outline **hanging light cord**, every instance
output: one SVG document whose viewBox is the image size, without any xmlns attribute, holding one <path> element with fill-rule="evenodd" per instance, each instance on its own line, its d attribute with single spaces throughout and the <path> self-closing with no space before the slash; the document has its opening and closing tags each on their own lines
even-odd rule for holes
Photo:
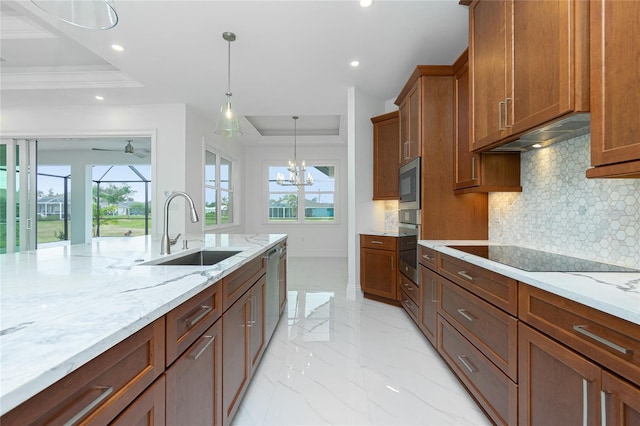
<svg viewBox="0 0 640 426">
<path fill-rule="evenodd" d="M 231 96 L 232 94 L 230 91 L 230 87 L 231 87 L 230 83 L 231 77 L 230 78 L 231 72 L 230 73 L 231 66 L 231 61 L 230 57 L 231 53 L 230 54 L 231 48 L 230 49 L 231 41 L 232 40 L 228 40 L 228 90 L 226 94 L 227 96 Z"/>
</svg>

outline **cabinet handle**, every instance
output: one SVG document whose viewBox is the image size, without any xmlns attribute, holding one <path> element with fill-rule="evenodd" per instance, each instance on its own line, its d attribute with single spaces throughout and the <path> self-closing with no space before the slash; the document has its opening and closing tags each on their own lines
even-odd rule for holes
<svg viewBox="0 0 640 426">
<path fill-rule="evenodd" d="M 407 291 L 413 291 L 413 288 L 407 283 L 403 283 L 403 284 L 405 287 Z"/>
<path fill-rule="evenodd" d="M 93 388 L 103 390 L 98 397 L 92 401 L 81 410 L 64 424 L 64 426 L 72 426 L 76 424 L 84 417 L 96 407 L 104 401 L 113 391 L 113 386 L 99 386 Z"/>
<path fill-rule="evenodd" d="M 610 348 L 615 350 L 625 355 L 633 353 L 632 349 L 628 349 L 618 345 L 585 329 L 589 326 L 585 325 L 574 325 L 573 328 L 576 331 L 596 341 L 605 345 Z"/>
<path fill-rule="evenodd" d="M 435 258 L 426 254 L 425 253 L 422 257 L 427 260 L 429 261 L 433 261 Z"/>
<path fill-rule="evenodd" d="M 589 382 L 587 379 L 583 378 L 582 380 L 583 384 L 583 420 L 582 422 L 583 426 L 588 426 L 588 416 L 589 412 L 588 407 L 588 388 Z"/>
<path fill-rule="evenodd" d="M 466 358 L 468 358 L 464 355 L 458 355 L 457 357 L 468 370 L 471 373 L 473 373 L 477 371 L 472 365 Z"/>
<path fill-rule="evenodd" d="M 607 392 L 603 390 L 602 389 L 600 397 L 601 403 L 601 425 L 603 426 L 607 426 L 607 422 L 606 403 L 606 399 L 608 392 Z"/>
<path fill-rule="evenodd" d="M 471 179 L 474 180 L 476 179 L 476 156 L 473 156 L 471 160 L 472 162 L 471 167 L 472 165 L 472 168 Z"/>
<path fill-rule="evenodd" d="M 376 240 L 371 240 L 370 243 L 373 244 L 380 244 L 380 245 L 384 244 L 384 242 Z"/>
<path fill-rule="evenodd" d="M 200 349 L 196 351 L 197 348 L 194 348 L 191 352 L 188 357 L 193 360 L 197 360 L 205 351 L 215 340 L 215 336 L 204 335 L 200 338 L 203 339 L 208 339 L 208 341 L 204 343 Z M 196 352 L 195 354 L 193 353 Z"/>
<path fill-rule="evenodd" d="M 458 275 L 459 275 L 471 281 L 475 280 L 474 279 L 473 277 L 469 275 L 466 271 L 458 271 Z"/>
<path fill-rule="evenodd" d="M 508 116 L 509 102 L 513 100 L 510 98 L 505 98 L 505 103 L 504 101 L 505 109 L 505 127 L 508 128 L 513 126 L 509 124 Z"/>
<path fill-rule="evenodd" d="M 468 312 L 464 309 L 461 308 L 457 310 L 459 314 L 469 321 L 473 323 L 474 319 L 470 314 L 466 313 Z"/>
<path fill-rule="evenodd" d="M 498 130 L 504 130 L 504 128 L 502 126 L 502 112 L 503 106 L 505 103 L 504 101 L 500 101 L 499 103 L 498 101 Z"/>
<path fill-rule="evenodd" d="M 185 321 L 186 325 L 190 328 L 191 327 L 197 323 L 210 312 L 212 311 L 212 307 L 213 306 L 203 305 L 199 307 L 200 313 L 192 318 L 190 317 L 186 318 Z"/>
<path fill-rule="evenodd" d="M 436 285 L 432 277 L 431 282 L 431 298 L 433 303 L 436 303 L 437 301 L 436 296 L 435 298 Z"/>
</svg>

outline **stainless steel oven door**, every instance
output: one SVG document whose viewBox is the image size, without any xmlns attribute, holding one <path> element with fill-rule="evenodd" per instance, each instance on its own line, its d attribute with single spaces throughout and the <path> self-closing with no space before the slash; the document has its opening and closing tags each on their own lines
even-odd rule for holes
<svg viewBox="0 0 640 426">
<path fill-rule="evenodd" d="M 418 269 L 418 241 L 420 234 L 420 225 L 404 223 L 399 223 L 399 267 L 401 272 L 415 284 L 419 286 Z"/>
</svg>

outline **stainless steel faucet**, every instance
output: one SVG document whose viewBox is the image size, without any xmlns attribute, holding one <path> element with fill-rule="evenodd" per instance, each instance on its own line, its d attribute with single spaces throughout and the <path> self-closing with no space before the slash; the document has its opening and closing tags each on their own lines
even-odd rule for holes
<svg viewBox="0 0 640 426">
<path fill-rule="evenodd" d="M 181 191 L 173 191 L 167 198 L 164 205 L 164 220 L 163 227 L 164 231 L 161 242 L 161 249 L 160 254 L 170 254 L 170 247 L 176 244 L 181 234 L 179 234 L 173 239 L 170 238 L 168 234 L 168 228 L 169 206 L 171 202 L 175 197 L 180 196 L 184 197 L 188 202 L 190 206 L 190 212 L 191 222 L 194 223 L 198 222 L 199 220 L 195 207 L 193 199 L 186 193 Z"/>
</svg>

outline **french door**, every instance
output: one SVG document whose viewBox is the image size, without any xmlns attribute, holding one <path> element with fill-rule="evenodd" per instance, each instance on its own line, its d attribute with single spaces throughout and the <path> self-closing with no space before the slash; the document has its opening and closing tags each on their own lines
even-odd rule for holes
<svg viewBox="0 0 640 426">
<path fill-rule="evenodd" d="M 32 140 L 20 139 L 0 139 L 0 253 L 8 253 L 20 251 L 36 249 L 36 142 Z"/>
</svg>

